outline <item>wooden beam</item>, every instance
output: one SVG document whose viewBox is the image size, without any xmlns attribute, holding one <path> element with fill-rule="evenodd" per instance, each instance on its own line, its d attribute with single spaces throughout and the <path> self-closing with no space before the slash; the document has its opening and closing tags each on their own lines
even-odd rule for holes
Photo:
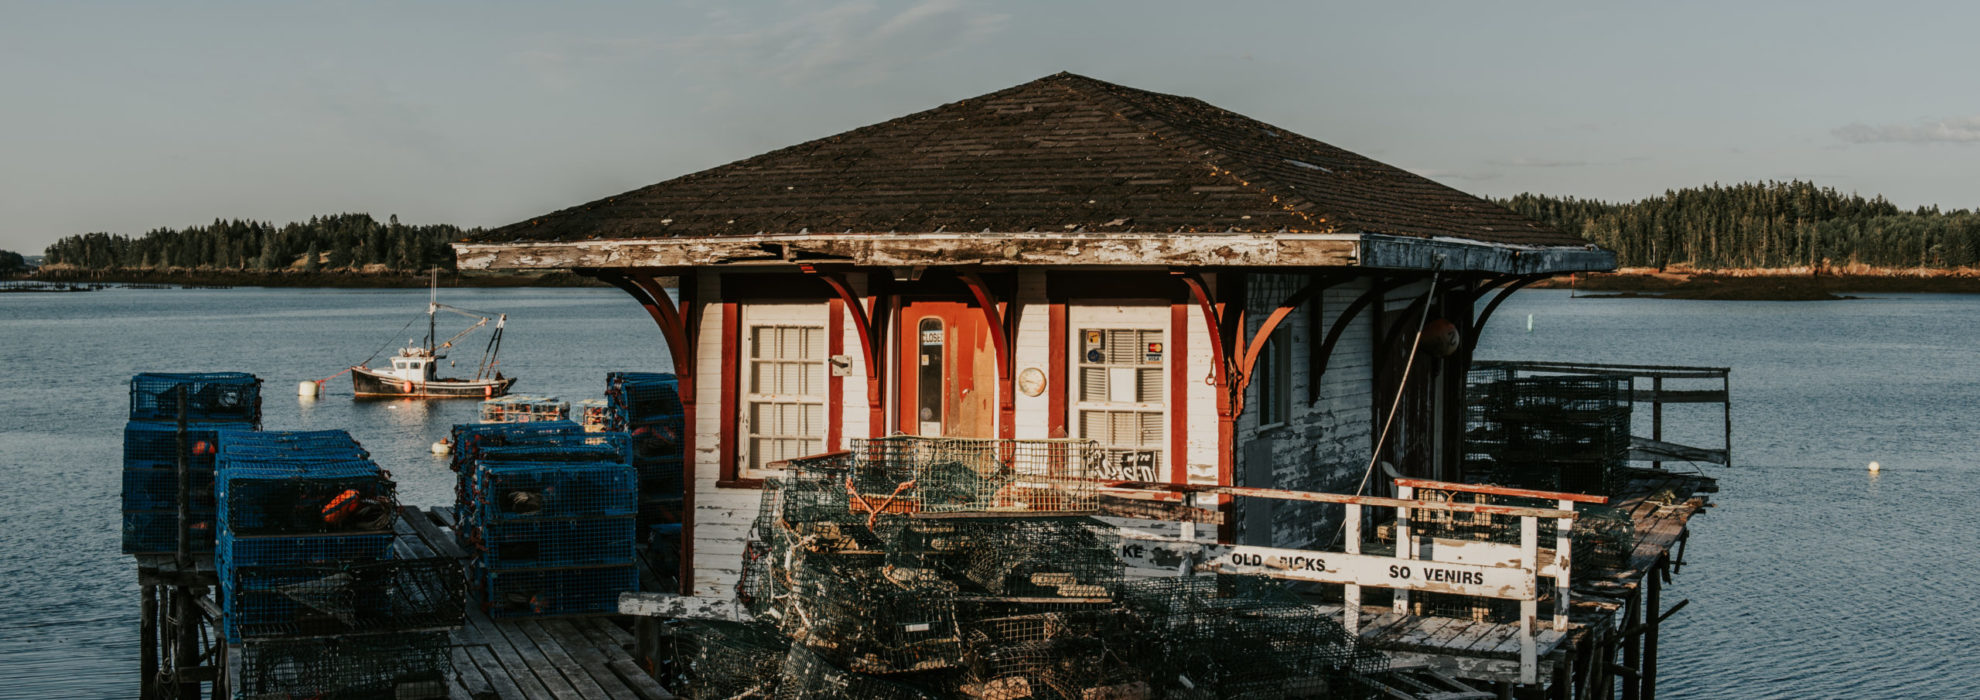
<svg viewBox="0 0 1980 700">
<path fill-rule="evenodd" d="M 1496 309 L 1515 292 L 1531 284 L 1553 276 L 1550 274 L 1527 275 L 1498 292 L 1474 321 L 1472 337 L 1465 339 L 1467 346 L 1474 349 L 1488 321 Z"/>
<path fill-rule="evenodd" d="M 1101 492 L 1097 501 L 1097 511 L 1109 516 L 1173 522 L 1188 522 L 1210 524 L 1221 524 L 1225 519 L 1222 513 L 1214 510 L 1191 507 L 1175 501 L 1135 498 Z"/>
<path fill-rule="evenodd" d="M 1389 291 L 1404 283 L 1404 278 L 1377 279 L 1370 288 L 1348 305 L 1327 332 L 1319 350 L 1320 362 L 1313 370 L 1309 382 L 1318 383 L 1328 367 L 1329 361 L 1338 342 L 1353 319 L 1363 310 Z"/>
<path fill-rule="evenodd" d="M 541 242 L 453 244 L 460 269 L 682 268 L 721 265 L 791 266 L 803 261 L 877 267 L 994 265 L 1009 266 L 1099 265 L 1329 267 L 1355 265 L 1360 236 L 1353 234 L 1287 233 L 1106 233 L 1012 232 L 903 234 L 879 232 L 833 233 L 779 233 L 754 235 Z"/>
<path fill-rule="evenodd" d="M 1467 484 L 1411 478 L 1397 478 L 1393 480 L 1398 486 L 1526 498 L 1554 501 L 1571 501 L 1584 503 L 1603 504 L 1607 503 L 1609 497 L 1585 494 L 1545 491 L 1507 487 L 1485 484 Z"/>
<path fill-rule="evenodd" d="M 1012 373 L 1012 356 L 1015 350 L 1011 346 L 1004 319 L 1004 315 L 983 279 L 973 270 L 963 270 L 956 273 L 983 314 L 994 348 L 998 375 L 999 419 L 999 436 L 1008 439 L 1014 437 L 1015 421 L 1015 396 Z M 1014 299 L 1010 303 L 1012 312 L 1016 312 L 1016 303 Z"/>
<path fill-rule="evenodd" d="M 877 345 L 881 341 L 873 336 L 873 327 L 868 312 L 843 276 L 835 272 L 819 271 L 809 266 L 805 266 L 805 271 L 818 277 L 830 286 L 844 304 L 858 334 L 865 364 L 870 374 L 875 374 L 872 369 L 877 366 L 879 356 Z"/>
<path fill-rule="evenodd" d="M 734 598 L 723 598 L 677 595 L 665 593 L 623 592 L 619 596 L 618 610 L 620 614 L 639 616 L 681 619 L 730 620 L 746 620 L 753 616 Z"/>
<path fill-rule="evenodd" d="M 1103 480 L 1094 480 L 1103 488 L 1184 493 L 1203 493 L 1233 496 L 1422 510 L 1558 519 L 1576 519 L 1579 514 L 1570 510 L 1439 501 L 1430 501 L 1344 494 L 1202 484 L 1189 484 Z"/>
</svg>

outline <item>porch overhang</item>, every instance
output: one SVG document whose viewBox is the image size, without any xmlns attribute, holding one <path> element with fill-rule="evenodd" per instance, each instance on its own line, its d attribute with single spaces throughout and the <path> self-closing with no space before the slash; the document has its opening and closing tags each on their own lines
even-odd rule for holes
<svg viewBox="0 0 1980 700">
<path fill-rule="evenodd" d="M 503 243 L 463 242 L 453 244 L 460 270 L 536 270 L 638 268 L 814 264 L 891 267 L 908 266 L 1130 266 L 1244 268 L 1368 267 L 1386 269 L 1536 275 L 1615 269 L 1615 254 L 1597 247 L 1527 246 L 1486 243 L 1455 238 L 1423 238 L 1375 234 L 1300 233 L 1106 233 L 1029 231 L 1020 233 L 830 234 L 795 233 L 730 236 Z"/>
</svg>

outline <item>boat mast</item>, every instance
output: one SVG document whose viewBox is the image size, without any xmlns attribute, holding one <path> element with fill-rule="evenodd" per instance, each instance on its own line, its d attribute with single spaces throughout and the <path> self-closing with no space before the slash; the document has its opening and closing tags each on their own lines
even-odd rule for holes
<svg viewBox="0 0 1980 700">
<path fill-rule="evenodd" d="M 438 309 L 437 300 L 437 278 L 438 268 L 434 266 L 431 270 L 430 294 L 428 311 L 429 319 L 429 331 L 426 341 L 426 353 L 430 358 L 434 355 L 435 325 L 435 317 Z"/>
</svg>

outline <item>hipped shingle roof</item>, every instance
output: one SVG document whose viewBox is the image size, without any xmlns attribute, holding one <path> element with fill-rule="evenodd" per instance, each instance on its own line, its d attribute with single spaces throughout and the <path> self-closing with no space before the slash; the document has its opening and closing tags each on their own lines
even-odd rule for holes
<svg viewBox="0 0 1980 700">
<path fill-rule="evenodd" d="M 485 242 L 724 236 L 766 233 L 887 233 L 1060 231 L 1373 233 L 1537 246 L 1583 246 L 1587 242 L 1423 177 L 1194 99 L 1144 91 L 1062 72 L 1017 86 L 764 154 L 488 231 L 476 239 Z"/>
</svg>

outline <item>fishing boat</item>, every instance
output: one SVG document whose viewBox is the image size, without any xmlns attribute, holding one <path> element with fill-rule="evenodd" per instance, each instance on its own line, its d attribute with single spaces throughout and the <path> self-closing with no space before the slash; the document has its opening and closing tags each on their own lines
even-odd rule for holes
<svg viewBox="0 0 1980 700">
<path fill-rule="evenodd" d="M 359 398 L 490 398 L 505 395 L 516 379 L 503 376 L 496 366 L 507 315 L 471 310 L 439 303 L 437 299 L 437 275 L 436 271 L 427 309 L 428 331 L 423 343 L 415 338 L 390 358 L 388 367 L 370 368 L 371 359 L 350 368 L 355 396 Z M 439 362 L 448 358 L 457 341 L 488 325 L 493 322 L 493 330 L 472 378 L 447 378 L 438 376 Z M 473 319 L 473 324 L 451 338 L 436 343 L 437 316 L 442 311 Z"/>
</svg>

